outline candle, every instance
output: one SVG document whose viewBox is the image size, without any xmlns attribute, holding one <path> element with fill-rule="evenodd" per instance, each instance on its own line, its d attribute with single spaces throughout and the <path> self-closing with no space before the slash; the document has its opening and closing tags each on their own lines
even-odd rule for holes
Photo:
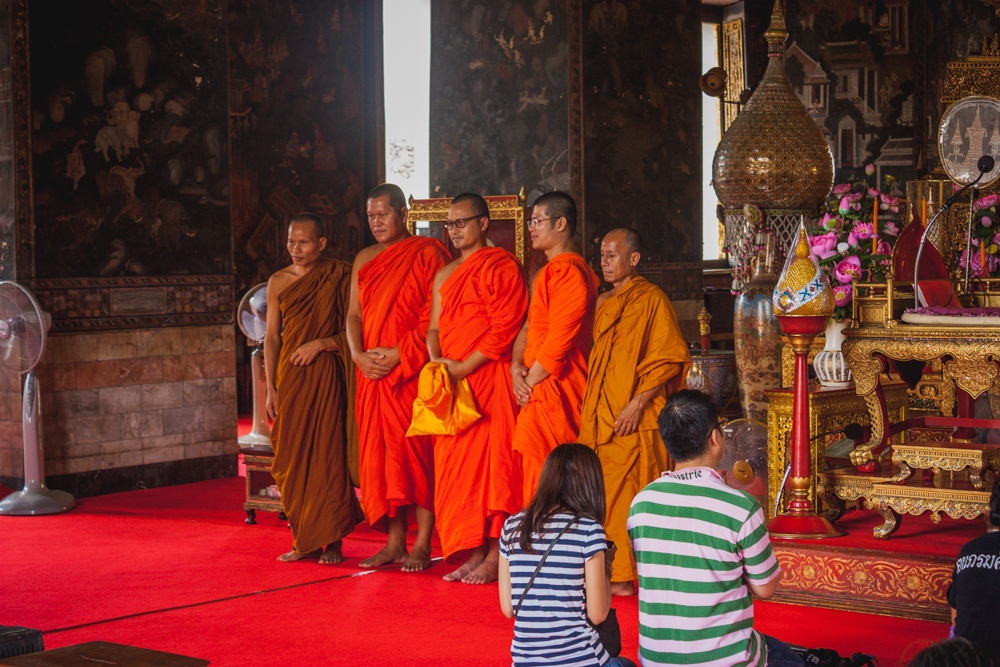
<svg viewBox="0 0 1000 667">
<path fill-rule="evenodd" d="M 986 260 L 985 253 L 986 255 L 985 244 L 985 240 L 980 243 L 980 248 L 981 272 L 983 274 L 985 274 Z"/>
<path fill-rule="evenodd" d="M 922 222 L 926 227 L 927 221 L 927 203 L 926 198 L 922 198 Z"/>
<path fill-rule="evenodd" d="M 877 234 L 878 224 L 878 219 L 879 201 L 876 196 L 873 206 L 873 224 L 872 247 L 872 255 L 877 254 L 877 246 L 878 238 Z"/>
</svg>

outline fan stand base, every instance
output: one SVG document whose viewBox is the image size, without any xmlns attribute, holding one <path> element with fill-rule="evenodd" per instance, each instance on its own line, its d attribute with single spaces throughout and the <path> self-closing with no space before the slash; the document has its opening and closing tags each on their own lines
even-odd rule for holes
<svg viewBox="0 0 1000 667">
<path fill-rule="evenodd" d="M 257 447 L 270 449 L 273 453 L 273 448 L 271 444 L 270 438 L 266 435 L 251 432 L 239 438 L 238 443 L 243 447 Z"/>
<path fill-rule="evenodd" d="M 812 513 L 795 514 L 789 513 L 784 513 L 775 517 L 768 525 L 768 531 L 771 539 L 816 539 L 840 537 L 844 536 L 848 533 L 837 528 L 825 517 Z"/>
<path fill-rule="evenodd" d="M 0 502 L 0 515 L 11 516 L 32 516 L 56 514 L 66 512 L 75 506 L 75 500 L 73 496 L 65 492 L 44 488 L 39 490 L 26 488 L 20 491 L 10 494 Z"/>
</svg>

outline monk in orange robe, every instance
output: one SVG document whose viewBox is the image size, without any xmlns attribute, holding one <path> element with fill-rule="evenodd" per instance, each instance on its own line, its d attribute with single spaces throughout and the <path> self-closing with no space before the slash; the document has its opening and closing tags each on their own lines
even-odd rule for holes
<svg viewBox="0 0 1000 667">
<path fill-rule="evenodd" d="M 276 454 L 271 469 L 282 498 L 282 504 L 292 529 L 293 550 L 279 557 L 283 563 L 317 556 L 324 565 L 342 562 L 341 540 L 363 519 L 347 469 L 346 436 L 347 399 L 343 333 L 350 280 L 350 264 L 320 257 L 326 242 L 320 218 L 311 214 L 299 214 L 289 224 L 287 245 L 293 264 L 275 273 L 269 280 L 266 294 L 268 305 L 264 351 L 267 381 L 267 411 L 274 421 L 270 438 Z"/>
<path fill-rule="evenodd" d="M 603 467 L 607 497 L 606 534 L 619 548 L 611 578 L 613 595 L 631 595 L 635 593 L 636 566 L 626 526 L 630 505 L 636 493 L 673 465 L 657 432 L 658 416 L 669 396 L 685 387 L 691 359 L 668 297 L 657 287 L 638 275 L 637 267 L 642 251 L 642 239 L 632 229 L 615 229 L 605 236 L 600 250 L 603 278 L 613 284 L 613 289 L 599 297 L 595 316 L 594 345 L 589 358 L 589 374 L 582 412 L 580 442 L 595 448 Z"/>
<path fill-rule="evenodd" d="M 514 345 L 511 371 L 515 397 L 520 407 L 512 446 L 521 464 L 523 486 L 522 501 L 526 506 L 534 495 L 541 469 L 549 453 L 559 444 L 576 442 L 580 426 L 580 415 L 587 377 L 587 361 L 591 346 L 594 311 L 599 280 L 581 256 L 575 252 L 574 240 L 577 212 L 573 198 L 561 191 L 543 194 L 535 203 L 528 226 L 533 248 L 544 251 L 549 261 L 535 276 L 528 317 Z"/>
<path fill-rule="evenodd" d="M 426 341 L 431 302 L 431 289 L 435 274 L 451 260 L 443 244 L 437 239 L 410 235 L 407 229 L 407 209 L 404 194 L 398 186 L 383 183 L 372 191 L 367 199 L 368 223 L 377 243 L 361 251 L 355 259 L 347 321 L 347 337 L 357 369 L 356 410 L 360 444 L 360 483 L 363 507 L 369 524 L 388 531 L 387 545 L 376 554 L 358 564 L 362 569 L 400 562 L 404 571 L 418 571 L 430 567 L 431 536 L 433 529 L 433 443 L 429 436 L 406 437 L 417 392 L 419 372 L 428 360 Z M 419 532 L 411 553 L 406 546 L 407 508 L 412 506 Z"/>
<path fill-rule="evenodd" d="M 435 516 L 445 558 L 472 549 L 467 561 L 443 578 L 474 585 L 497 580 L 499 556 L 498 541 L 505 518 L 521 509 L 521 484 L 511 445 L 518 407 L 512 391 L 510 364 L 512 346 L 524 320 L 527 307 L 527 288 L 520 262 L 506 250 L 487 246 L 488 210 L 486 202 L 479 195 L 463 194 L 453 200 L 444 226 L 460 256 L 436 275 L 427 344 L 431 360 L 445 364 L 453 384 L 467 378 L 481 417 L 461 434 L 434 437 L 435 487 Z"/>
</svg>

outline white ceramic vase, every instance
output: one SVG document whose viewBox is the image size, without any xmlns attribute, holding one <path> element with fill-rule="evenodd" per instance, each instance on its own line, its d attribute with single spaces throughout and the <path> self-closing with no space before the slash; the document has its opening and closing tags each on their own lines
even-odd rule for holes
<svg viewBox="0 0 1000 667">
<path fill-rule="evenodd" d="M 852 373 L 845 360 L 842 350 L 842 344 L 845 339 L 843 332 L 851 323 L 851 319 L 847 318 L 837 321 L 831 318 L 828 323 L 825 332 L 826 339 L 824 349 L 816 354 L 813 363 L 816 376 L 822 386 L 837 388 L 845 388 L 852 385 Z"/>
</svg>

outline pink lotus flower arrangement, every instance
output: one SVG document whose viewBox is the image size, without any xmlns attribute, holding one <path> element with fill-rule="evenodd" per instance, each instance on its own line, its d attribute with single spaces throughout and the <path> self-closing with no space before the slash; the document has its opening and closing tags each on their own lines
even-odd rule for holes
<svg viewBox="0 0 1000 667">
<path fill-rule="evenodd" d="M 810 244 L 833 289 L 836 307 L 833 318 L 838 321 L 851 316 L 852 287 L 855 282 L 882 281 L 891 262 L 891 251 L 901 227 L 900 213 L 901 199 L 869 186 L 864 180 L 835 185 L 826 204 L 826 212 L 819 222 L 819 227 L 810 231 Z M 886 176 L 886 191 L 895 180 L 892 176 Z M 866 170 L 869 177 L 875 172 Z"/>
<path fill-rule="evenodd" d="M 964 248 L 959 250 L 959 266 L 965 269 L 967 258 L 971 260 L 970 275 L 980 278 L 1000 277 L 1000 212 L 1000 196 L 992 193 L 973 202 L 972 238 L 969 242 L 969 252 Z"/>
</svg>

